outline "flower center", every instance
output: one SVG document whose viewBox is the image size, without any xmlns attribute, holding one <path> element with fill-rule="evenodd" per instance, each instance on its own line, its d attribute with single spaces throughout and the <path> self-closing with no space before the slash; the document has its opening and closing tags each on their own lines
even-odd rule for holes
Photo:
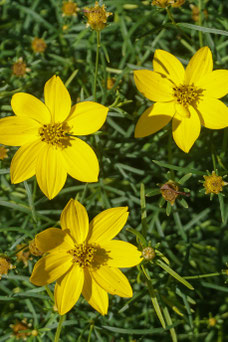
<svg viewBox="0 0 228 342">
<path fill-rule="evenodd" d="M 68 253 L 72 255 L 73 257 L 73 263 L 77 263 L 79 266 L 84 268 L 87 267 L 98 268 L 106 263 L 108 259 L 108 255 L 106 251 L 98 246 L 99 245 L 85 244 L 78 244 L 80 245 L 75 245 L 75 248 L 68 251 Z"/>
<path fill-rule="evenodd" d="M 202 95 L 203 90 L 202 89 L 198 89 L 193 85 L 180 85 L 179 87 L 175 86 L 173 89 L 174 93 L 173 94 L 176 99 L 177 103 L 183 105 L 184 107 L 188 107 L 190 105 L 194 106 L 195 105 L 196 105 Z"/>
<path fill-rule="evenodd" d="M 223 185 L 224 187 L 225 183 L 222 178 L 221 176 L 217 176 L 215 173 L 211 173 L 213 174 L 209 176 L 204 176 L 205 181 L 204 184 L 203 184 L 206 190 L 206 194 L 212 193 L 217 194 L 219 194 L 223 189 Z"/>
<path fill-rule="evenodd" d="M 57 147 L 64 148 L 68 146 L 71 146 L 70 142 L 71 138 L 69 135 L 70 133 L 70 128 L 65 122 L 63 123 L 46 124 L 40 128 L 39 133 L 41 137 L 41 140 L 47 143 Z"/>
</svg>

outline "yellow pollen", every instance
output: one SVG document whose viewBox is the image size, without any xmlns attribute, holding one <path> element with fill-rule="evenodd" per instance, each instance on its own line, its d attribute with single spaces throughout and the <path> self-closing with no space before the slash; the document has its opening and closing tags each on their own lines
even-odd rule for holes
<svg viewBox="0 0 228 342">
<path fill-rule="evenodd" d="M 194 106 L 199 101 L 203 91 L 202 89 L 198 89 L 193 85 L 181 85 L 173 88 L 174 93 L 173 94 L 173 95 L 176 99 L 177 103 L 184 106 L 184 107 L 188 107 L 190 105 Z"/>
<path fill-rule="evenodd" d="M 90 244 L 78 244 L 80 245 L 75 245 L 75 248 L 68 251 L 68 253 L 72 255 L 73 257 L 73 263 L 77 263 L 80 267 L 86 268 L 84 267 L 89 267 L 98 268 L 100 265 L 105 264 L 108 258 L 107 252 L 103 249 L 98 246 Z"/>
<path fill-rule="evenodd" d="M 41 137 L 41 140 L 56 147 L 64 148 L 71 145 L 70 143 L 71 137 L 69 136 L 70 132 L 70 128 L 65 122 L 63 123 L 46 124 L 40 128 L 39 133 Z"/>
</svg>

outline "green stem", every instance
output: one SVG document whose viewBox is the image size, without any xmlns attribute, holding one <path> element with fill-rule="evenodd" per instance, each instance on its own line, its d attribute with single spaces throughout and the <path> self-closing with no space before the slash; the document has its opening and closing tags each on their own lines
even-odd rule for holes
<svg viewBox="0 0 228 342">
<path fill-rule="evenodd" d="M 166 7 L 166 10 L 169 18 L 173 25 L 177 26 L 172 14 L 169 8 L 170 7 Z"/>
<path fill-rule="evenodd" d="M 54 342 L 58 342 L 59 340 L 60 335 L 62 327 L 62 325 L 65 319 L 65 315 L 61 315 L 63 316 L 60 316 L 59 322 L 56 332 Z"/>
<path fill-rule="evenodd" d="M 94 322 L 92 322 L 90 326 L 90 328 L 87 342 L 90 342 L 91 340 L 91 336 L 94 326 Z"/>
<path fill-rule="evenodd" d="M 51 291 L 48 286 L 49 285 L 45 285 L 45 288 L 50 298 L 54 303 L 54 300 L 55 302 L 54 297 Z"/>
<path fill-rule="evenodd" d="M 202 5 L 201 0 L 198 0 L 199 13 L 199 17 L 198 24 L 200 26 L 202 26 Z M 200 47 L 203 47 L 204 43 L 203 45 L 203 40 L 202 31 L 198 31 L 199 37 L 199 41 Z"/>
<path fill-rule="evenodd" d="M 100 42 L 100 31 L 97 31 L 97 46 L 96 53 L 95 70 L 94 76 L 93 93 L 94 101 L 96 101 L 96 94 L 97 78 L 98 71 L 99 57 L 99 51 L 101 43 Z"/>
<path fill-rule="evenodd" d="M 224 271 L 213 273 L 199 275 L 193 276 L 185 276 L 182 278 L 187 279 L 198 279 L 202 278 L 213 277 L 222 275 L 226 275 L 227 274 L 225 270 Z"/>
</svg>

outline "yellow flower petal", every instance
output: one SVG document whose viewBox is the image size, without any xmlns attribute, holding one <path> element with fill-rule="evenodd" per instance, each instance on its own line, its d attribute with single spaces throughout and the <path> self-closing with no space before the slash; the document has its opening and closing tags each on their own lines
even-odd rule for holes
<svg viewBox="0 0 228 342">
<path fill-rule="evenodd" d="M 189 118 L 190 116 L 190 111 L 189 107 L 190 106 L 186 107 L 181 104 L 177 103 L 175 103 L 175 114 L 177 114 L 182 118 Z"/>
<path fill-rule="evenodd" d="M 160 74 L 153 71 L 147 70 L 136 70 L 138 71 L 134 71 L 134 78 L 136 85 L 137 89 L 146 97 L 151 100 L 156 102 L 157 101 L 162 102 L 169 101 L 173 100 L 172 89 L 172 83 L 166 78 L 161 76 Z"/>
<path fill-rule="evenodd" d="M 214 98 L 204 97 L 202 102 L 201 100 L 197 106 L 197 109 L 200 113 L 201 124 L 206 127 L 212 129 L 220 129 L 224 128 L 228 126 L 228 108 L 224 103 L 219 100 Z"/>
<path fill-rule="evenodd" d="M 72 112 L 67 121 L 71 129 L 72 134 L 77 135 L 87 135 L 95 132 L 102 127 L 106 119 L 108 112 L 108 108 L 100 104 L 93 102 L 87 101 L 79 103 L 72 107 Z"/>
<path fill-rule="evenodd" d="M 200 133 L 201 126 L 199 117 L 198 115 L 192 107 L 189 107 L 190 113 L 191 113 L 190 118 L 185 118 L 178 116 L 180 115 L 175 115 L 172 123 L 173 137 L 178 147 L 184 151 L 184 152 L 188 153 L 195 141 L 198 137 Z"/>
<path fill-rule="evenodd" d="M 101 248 L 104 248 L 107 253 L 109 258 L 107 262 L 108 266 L 124 268 L 127 267 L 131 267 L 139 264 L 142 260 L 141 253 L 137 248 L 137 247 L 127 242 L 118 240 L 111 240 L 113 241 L 106 242 L 103 244 L 101 244 Z"/>
<path fill-rule="evenodd" d="M 23 145 L 15 154 L 12 160 L 10 168 L 11 181 L 14 185 L 15 184 L 19 183 L 28 179 L 35 175 L 36 164 L 38 155 L 43 152 L 42 151 L 43 145 L 39 139 L 33 142 Z"/>
<path fill-rule="evenodd" d="M 55 303 L 57 307 L 58 311 L 60 315 L 63 315 L 69 311 L 75 304 L 78 300 L 82 291 L 83 286 L 84 282 L 84 272 L 83 268 L 79 267 L 80 266 L 74 264 L 69 271 L 56 281 L 54 296 L 55 296 Z"/>
<path fill-rule="evenodd" d="M 34 120 L 24 116 L 16 117 L 18 116 L 11 116 L 0 119 L 0 143 L 5 145 L 16 146 L 20 146 L 32 141 L 37 140 L 39 137 L 38 129 L 39 131 L 40 124 Z"/>
<path fill-rule="evenodd" d="M 84 286 L 82 292 L 82 293 L 84 297 L 93 308 L 103 315 L 107 314 L 109 302 L 108 294 L 107 293 L 103 288 L 98 285 L 96 281 L 92 278 L 91 274 L 85 268 L 84 272 L 85 276 Z"/>
<path fill-rule="evenodd" d="M 42 192 L 50 199 L 54 198 L 57 195 L 64 185 L 66 181 L 67 173 L 63 165 L 61 154 L 62 151 L 52 146 L 53 145 L 46 144 L 45 148 L 43 148 L 42 152 L 37 160 L 36 169 L 36 173 L 37 181 Z"/>
<path fill-rule="evenodd" d="M 111 208 L 104 211 L 94 217 L 89 226 L 88 243 L 97 243 L 101 242 L 102 243 L 111 239 L 116 236 L 119 232 L 124 226 L 127 220 L 129 214 L 128 207 L 118 207 L 114 208 Z"/>
<path fill-rule="evenodd" d="M 89 228 L 89 220 L 87 212 L 84 206 L 81 204 L 76 200 L 71 199 L 67 204 L 62 212 L 60 220 L 62 229 L 65 230 L 69 231 L 70 234 L 74 240 L 77 244 L 80 244 L 84 242 L 87 236 Z"/>
<path fill-rule="evenodd" d="M 38 99 L 32 95 L 25 93 L 18 93 L 14 94 L 11 101 L 11 105 L 14 112 L 17 116 L 26 116 L 33 119 L 38 122 L 44 124 L 49 123 L 51 120 L 51 116 L 49 111 L 46 105 Z"/>
<path fill-rule="evenodd" d="M 82 140 L 75 137 L 71 142 L 71 146 L 68 147 L 62 150 L 62 154 L 64 162 L 64 166 L 67 172 L 74 178 L 80 181 L 85 182 L 98 182 L 99 166 L 98 161 L 96 155 L 90 146 Z"/>
<path fill-rule="evenodd" d="M 157 49 L 155 52 L 153 62 L 153 67 L 154 71 L 160 73 L 164 75 L 177 85 L 183 83 L 184 81 L 185 74 L 185 70 L 182 64 L 175 56 L 168 52 L 163 50 Z"/>
<path fill-rule="evenodd" d="M 205 76 L 206 74 L 211 72 L 213 68 L 213 63 L 211 51 L 207 46 L 205 46 L 197 51 L 191 59 L 186 69 L 186 75 L 185 82 L 188 84 L 198 84 L 201 78 Z"/>
<path fill-rule="evenodd" d="M 49 108 L 52 118 L 53 122 L 62 122 L 66 119 L 70 112 L 71 108 L 71 99 L 68 91 L 63 83 L 59 77 L 54 75 L 52 78 L 47 81 L 45 85 L 44 92 L 45 103 L 48 108 Z"/>
<path fill-rule="evenodd" d="M 59 252 L 51 253 L 43 257 L 35 264 L 30 280 L 32 283 L 38 286 L 43 286 L 49 284 L 53 282 L 57 279 L 59 278 L 69 270 L 72 265 L 72 255 L 68 254 L 67 253 L 62 251 L 57 251 Z"/>
<path fill-rule="evenodd" d="M 36 245 L 39 250 L 43 252 L 49 252 L 54 250 L 69 250 L 74 248 L 74 242 L 68 234 L 60 229 L 56 228 L 49 228 L 36 235 L 35 240 Z"/>
<path fill-rule="evenodd" d="M 196 85 L 200 88 L 205 89 L 203 95 L 208 96 L 206 97 L 220 98 L 224 96 L 228 93 L 228 70 L 215 70 L 210 73 L 206 74 Z"/>
<path fill-rule="evenodd" d="M 168 124 L 174 114 L 175 110 L 174 106 L 174 102 L 157 102 L 146 110 L 141 116 L 138 121 L 136 125 L 135 132 L 135 137 L 138 138 L 147 136 L 154 133 L 158 131 L 166 125 Z"/>
<path fill-rule="evenodd" d="M 102 266 L 93 272 L 92 275 L 96 282 L 106 291 L 111 294 L 120 296 L 121 297 L 132 297 L 133 294 L 131 286 L 128 280 L 122 272 L 117 268 L 115 268 L 107 266 Z"/>
</svg>

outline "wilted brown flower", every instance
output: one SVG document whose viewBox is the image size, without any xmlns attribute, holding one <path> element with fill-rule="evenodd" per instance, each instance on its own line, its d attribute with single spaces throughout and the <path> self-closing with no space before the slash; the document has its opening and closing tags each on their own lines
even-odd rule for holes
<svg viewBox="0 0 228 342">
<path fill-rule="evenodd" d="M 33 51 L 37 53 L 41 53 L 45 51 L 47 47 L 47 45 L 43 39 L 41 38 L 35 37 L 32 42 L 32 47 Z"/>
</svg>

